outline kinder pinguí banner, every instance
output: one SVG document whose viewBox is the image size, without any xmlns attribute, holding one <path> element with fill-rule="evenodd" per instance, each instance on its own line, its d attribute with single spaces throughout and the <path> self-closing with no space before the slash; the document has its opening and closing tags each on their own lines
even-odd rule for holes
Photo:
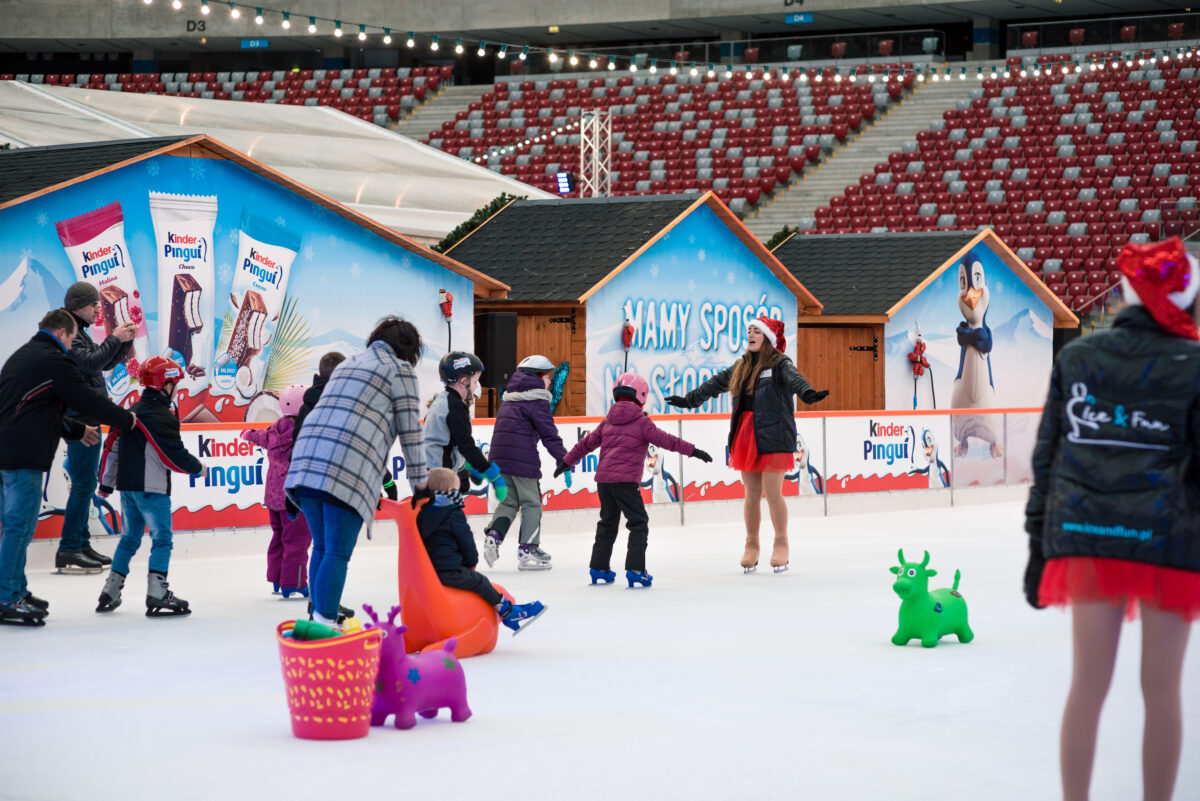
<svg viewBox="0 0 1200 801">
<path fill-rule="evenodd" d="M 946 444 L 950 439 L 950 423 L 948 417 L 941 415 L 897 415 L 877 416 L 870 415 L 861 417 L 832 417 L 825 420 L 826 442 L 827 492 L 834 493 L 928 488 L 933 489 L 950 488 L 952 479 L 951 460 Z"/>
</svg>

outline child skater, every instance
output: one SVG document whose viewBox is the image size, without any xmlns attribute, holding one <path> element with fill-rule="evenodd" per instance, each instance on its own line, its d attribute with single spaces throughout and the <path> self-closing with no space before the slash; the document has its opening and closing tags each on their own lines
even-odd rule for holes
<svg viewBox="0 0 1200 801">
<path fill-rule="evenodd" d="M 269 461 L 265 487 L 264 503 L 269 510 L 269 520 L 273 534 L 267 552 L 267 579 L 273 586 L 273 592 L 287 598 L 294 594 L 307 598 L 309 594 L 307 576 L 308 549 L 311 543 L 311 535 L 303 514 L 289 513 L 283 486 L 291 459 L 297 415 L 301 408 L 307 387 L 297 384 L 290 386 L 280 394 L 281 417 L 265 429 L 246 429 L 241 432 L 241 438 L 265 450 Z"/>
<path fill-rule="evenodd" d="M 521 515 L 518 552 L 518 570 L 547 570 L 551 568 L 551 556 L 540 548 L 540 525 L 542 510 L 540 482 L 541 462 L 537 447 L 539 440 L 556 462 L 566 457 L 566 450 L 554 422 L 549 387 L 555 366 L 548 358 L 536 354 L 521 361 L 508 384 L 495 422 L 489 453 L 490 458 L 500 465 L 501 475 L 508 490 L 507 497 L 499 504 L 485 532 L 484 557 L 490 568 L 498 558 L 498 550 L 519 511 Z"/>
<path fill-rule="evenodd" d="M 1200 270 L 1178 237 L 1160 243 L 1126 246 L 1117 257 L 1127 306 L 1115 318 L 1112 328 L 1071 341 L 1057 357 L 1033 455 L 1034 480 L 1025 514 L 1031 552 L 1025 578 L 1025 597 L 1037 609 L 1051 604 L 1072 607 L 1073 673 L 1059 741 L 1064 801 L 1088 799 L 1100 714 L 1113 674 L 1123 617 L 1142 616 L 1141 684 L 1145 707 L 1142 759 L 1144 800 L 1165 801 L 1172 795 L 1180 761 L 1182 733 L 1181 677 L 1191 621 L 1200 615 L 1200 494 L 1197 489 L 1196 455 L 1200 450 L 1200 335 L 1195 318 Z"/>
<path fill-rule="evenodd" d="M 423 505 L 417 515 L 417 526 L 426 550 L 442 584 L 475 593 L 495 608 L 503 624 L 517 634 L 544 613 L 546 606 L 538 601 L 516 605 L 502 597 L 485 576 L 475 570 L 478 560 L 478 552 L 464 512 L 459 477 L 449 468 L 434 468 L 429 471 L 428 488 L 433 494 L 433 501 Z"/>
<path fill-rule="evenodd" d="M 154 356 L 142 363 L 138 374 L 143 394 L 131 410 L 137 417 L 136 427 L 123 434 L 114 430 L 107 440 L 100 471 L 99 494 L 106 498 L 115 488 L 120 491 L 124 530 L 115 552 L 111 568 L 98 601 L 97 612 L 111 612 L 121 604 L 121 595 L 131 559 L 139 548 L 144 532 L 148 527 L 152 538 L 146 599 L 146 616 L 187 616 L 191 611 L 188 603 L 169 590 L 167 576 L 172 545 L 171 490 L 171 471 L 203 476 L 208 471 L 196 457 L 185 449 L 180 434 L 180 424 L 171 407 L 172 397 L 184 371 L 177 363 L 165 357 Z"/>
<path fill-rule="evenodd" d="M 445 390 L 433 399 L 426 414 L 424 434 L 426 465 L 430 467 L 448 467 L 460 477 L 460 492 L 465 494 L 470 487 L 469 476 L 479 481 L 486 479 L 492 486 L 498 501 L 503 502 L 507 495 L 507 488 L 499 467 L 485 456 L 473 438 L 469 407 L 480 390 L 479 381 L 484 369 L 483 362 L 474 354 L 456 351 L 448 353 L 440 360 L 438 370 Z"/>
<path fill-rule="evenodd" d="M 618 377 L 612 391 L 614 402 L 605 419 L 598 427 L 578 442 L 558 464 L 555 476 L 565 473 L 587 453 L 599 447 L 600 457 L 596 477 L 601 508 L 590 565 L 592 584 L 615 582 L 616 573 L 610 569 L 610 558 L 617 534 L 620 516 L 624 514 L 629 534 L 625 567 L 629 587 L 639 584 L 650 588 L 653 578 L 646 570 L 645 559 L 648 537 L 648 518 L 639 488 L 648 445 L 652 443 L 660 448 L 711 462 L 711 456 L 693 445 L 656 427 L 642 408 L 648 395 L 649 385 L 638 375 L 627 372 Z"/>
</svg>

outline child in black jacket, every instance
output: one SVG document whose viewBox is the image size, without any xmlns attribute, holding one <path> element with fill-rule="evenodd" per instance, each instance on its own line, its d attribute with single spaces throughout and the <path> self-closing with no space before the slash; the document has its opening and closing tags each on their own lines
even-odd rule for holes
<svg viewBox="0 0 1200 801">
<path fill-rule="evenodd" d="M 183 445 L 179 421 L 171 407 L 171 400 L 178 382 L 183 376 L 182 368 L 172 360 L 155 356 L 141 364 L 139 379 L 144 392 L 132 409 L 138 418 L 135 428 L 122 436 L 115 431 L 107 440 L 102 460 L 99 494 L 106 498 L 114 488 L 120 490 L 124 532 L 115 552 L 112 565 L 97 606 L 96 612 L 111 612 L 121 604 L 121 594 L 131 559 L 139 548 L 144 531 L 148 526 L 152 538 L 146 599 L 147 617 L 190 615 L 189 604 L 170 591 L 166 580 L 172 544 L 171 494 L 171 471 L 202 476 L 207 470 Z"/>
<path fill-rule="evenodd" d="M 430 560 L 443 585 L 476 593 L 495 608 L 503 624 L 517 633 L 543 613 L 546 607 L 538 601 L 517 605 L 504 598 L 484 575 L 474 571 L 480 557 L 464 512 L 459 478 L 452 469 L 435 468 L 429 471 L 428 487 L 434 494 L 432 502 L 424 504 L 417 515 L 417 526 Z"/>
</svg>

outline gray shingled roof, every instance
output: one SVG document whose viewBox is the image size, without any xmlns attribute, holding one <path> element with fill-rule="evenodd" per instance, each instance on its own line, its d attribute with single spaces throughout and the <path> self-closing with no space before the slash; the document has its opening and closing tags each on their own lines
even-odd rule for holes
<svg viewBox="0 0 1200 801">
<path fill-rule="evenodd" d="M 5 203 L 38 191 L 151 152 L 193 137 L 189 136 L 172 136 L 23 148 L 0 152 L 0 203 Z"/>
<path fill-rule="evenodd" d="M 822 315 L 877 315 L 885 313 L 935 270 L 978 235 L 977 231 L 870 234 L 797 235 L 776 248 L 774 255 L 823 305 Z"/>
<path fill-rule="evenodd" d="M 523 301 L 575 301 L 698 200 L 696 196 L 670 196 L 540 200 L 514 202 L 445 254 L 512 287 L 507 299 Z"/>
</svg>

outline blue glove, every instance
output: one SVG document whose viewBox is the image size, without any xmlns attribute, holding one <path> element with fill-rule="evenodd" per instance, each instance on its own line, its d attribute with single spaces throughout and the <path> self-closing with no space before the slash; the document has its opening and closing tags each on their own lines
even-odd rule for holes
<svg viewBox="0 0 1200 801">
<path fill-rule="evenodd" d="M 498 465 L 493 462 L 489 466 L 481 475 L 481 479 L 485 479 L 490 483 L 495 483 L 500 477 L 500 469 Z"/>
<path fill-rule="evenodd" d="M 572 486 L 572 471 L 569 470 L 563 474 L 566 486 L 569 490 Z"/>
<path fill-rule="evenodd" d="M 485 476 L 476 469 L 472 467 L 468 471 L 471 482 L 476 485 L 482 484 Z"/>
</svg>

